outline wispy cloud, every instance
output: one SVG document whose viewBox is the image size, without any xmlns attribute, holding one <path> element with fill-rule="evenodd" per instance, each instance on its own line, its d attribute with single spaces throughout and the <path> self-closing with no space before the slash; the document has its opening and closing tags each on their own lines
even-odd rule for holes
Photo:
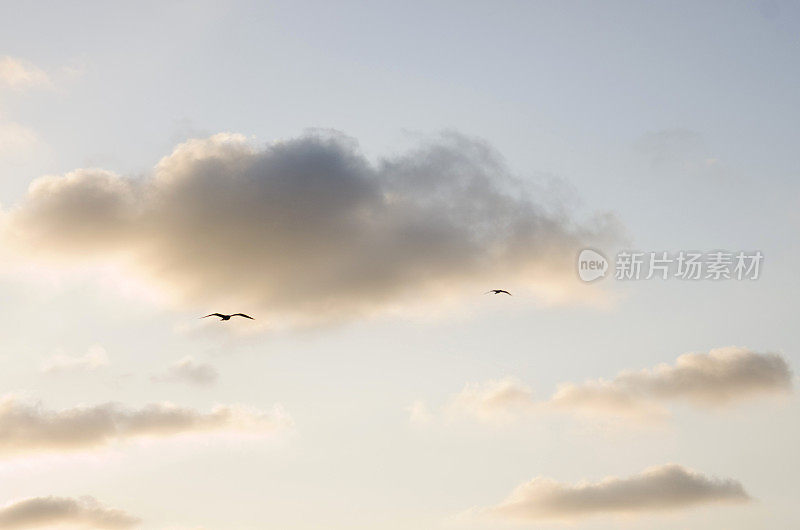
<svg viewBox="0 0 800 530">
<path fill-rule="evenodd" d="M 71 356 L 59 353 L 44 361 L 41 366 L 41 371 L 47 373 L 82 370 L 91 371 L 109 365 L 109 359 L 106 351 L 102 346 L 94 345 L 84 355 L 78 356 Z"/>
<path fill-rule="evenodd" d="M 31 88 L 46 88 L 52 85 L 51 79 L 47 73 L 33 64 L 25 60 L 8 56 L 4 56 L 0 58 L 0 86 L 5 86 L 17 90 L 23 90 Z"/>
<path fill-rule="evenodd" d="M 0 454 L 87 450 L 139 438 L 164 438 L 189 434 L 216 433 L 255 434 L 267 434 L 291 427 L 292 420 L 278 405 L 271 412 L 264 412 L 239 405 L 217 406 L 207 413 L 166 403 L 151 404 L 138 409 L 128 408 L 112 403 L 58 410 L 47 410 L 39 405 L 24 404 L 13 397 L 7 397 L 0 400 Z"/>
<path fill-rule="evenodd" d="M 141 521 L 136 517 L 132 516 L 121 510 L 106 507 L 91 497 L 72 498 L 48 496 L 49 497 L 33 497 L 13 501 L 0 507 L 0 527 L 9 530 L 28 528 L 60 528 L 65 525 L 99 529 L 126 529 L 134 526 Z"/>
<path fill-rule="evenodd" d="M 596 244 L 616 237 L 616 224 L 607 216 L 582 224 L 569 216 L 556 197 L 528 192 L 505 168 L 500 156 L 483 142 L 451 133 L 409 152 L 372 163 L 359 150 L 355 141 L 335 132 L 318 132 L 256 149 L 240 135 L 224 134 L 182 143 L 144 178 L 125 177 L 106 171 L 82 169 L 63 176 L 38 178 L 31 186 L 27 197 L 8 214 L 7 237 L 31 253 L 86 263 L 110 261 L 161 286 L 176 299 L 192 305 L 251 308 L 272 323 L 317 323 L 349 319 L 417 304 L 421 298 L 437 304 L 475 292 L 499 277 L 546 300 L 586 299 L 588 291 L 575 282 L 573 266 L 575 251 L 588 242 Z"/>
<path fill-rule="evenodd" d="M 605 514 L 637 514 L 685 508 L 702 504 L 747 502 L 751 499 L 737 480 L 713 478 L 675 464 L 668 464 L 649 468 L 638 474 L 628 477 L 609 477 L 597 482 L 563 483 L 548 478 L 538 477 L 516 488 L 508 498 L 494 507 L 476 511 L 481 515 L 521 521 L 558 520 L 570 520 Z"/>
<path fill-rule="evenodd" d="M 192 356 L 187 356 L 172 364 L 163 374 L 153 376 L 153 381 L 177 381 L 202 386 L 210 385 L 216 382 L 219 376 L 218 372 L 211 364 L 197 362 Z"/>
</svg>

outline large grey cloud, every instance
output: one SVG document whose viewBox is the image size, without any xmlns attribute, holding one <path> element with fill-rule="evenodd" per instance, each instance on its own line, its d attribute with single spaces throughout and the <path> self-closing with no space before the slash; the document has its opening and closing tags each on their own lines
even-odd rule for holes
<svg viewBox="0 0 800 530">
<path fill-rule="evenodd" d="M 125 529 L 136 525 L 141 520 L 121 510 L 109 508 L 101 504 L 92 497 L 73 498 L 48 496 L 27 498 L 14 501 L 0 507 L 0 528 L 11 530 L 18 529 L 63 527 L 63 525 L 79 526 L 83 528 L 112 529 Z"/>
<path fill-rule="evenodd" d="M 39 405 L 25 404 L 11 396 L 0 400 L 0 455 L 36 452 L 83 450 L 105 446 L 115 442 L 146 437 L 167 437 L 197 433 L 271 433 L 291 425 L 291 419 L 278 407 L 270 412 L 263 412 L 240 406 L 218 406 L 207 412 L 177 406 L 166 403 L 151 404 L 138 409 L 128 408 L 112 403 L 58 410 L 48 410 Z"/>
<path fill-rule="evenodd" d="M 709 477 L 676 464 L 667 464 L 646 469 L 641 473 L 626 478 L 610 477 L 597 482 L 564 483 L 540 477 L 517 487 L 507 499 L 498 505 L 484 511 L 488 514 L 503 518 L 530 521 L 545 519 L 575 519 L 593 515 L 620 513 L 628 514 L 679 509 L 702 504 L 747 502 L 750 498 L 739 481 Z"/>
<path fill-rule="evenodd" d="M 239 135 L 222 134 L 186 142 L 162 159 L 151 173 L 141 177 L 127 177 L 96 169 L 80 169 L 63 176 L 43 177 L 33 182 L 25 199 L 7 214 L 8 239 L 33 252 L 82 260 L 116 260 L 162 286 L 179 299 L 204 308 L 238 310 L 255 307 L 268 318 L 296 321 L 319 321 L 348 318 L 400 306 L 422 297 L 432 301 L 500 285 L 528 288 L 552 300 L 597 293 L 575 282 L 574 263 L 576 252 L 585 244 L 601 245 L 616 235 L 615 222 L 607 215 L 579 225 L 554 197 L 528 192 L 505 168 L 498 154 L 482 142 L 452 134 L 408 152 L 373 163 L 363 156 L 354 141 L 337 133 L 314 133 L 257 149 Z"/>
</svg>

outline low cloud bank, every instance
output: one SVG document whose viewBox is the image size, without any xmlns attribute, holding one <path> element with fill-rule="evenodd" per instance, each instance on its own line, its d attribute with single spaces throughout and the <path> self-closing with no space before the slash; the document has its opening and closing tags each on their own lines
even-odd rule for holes
<svg viewBox="0 0 800 530">
<path fill-rule="evenodd" d="M 792 372 L 786 360 L 780 355 L 772 353 L 758 353 L 745 348 L 727 347 L 714 349 L 706 353 L 690 353 L 679 356 L 673 365 L 663 364 L 651 369 L 622 372 L 611 380 L 597 379 L 579 383 L 563 383 L 548 400 L 535 400 L 533 390 L 512 378 L 467 384 L 462 391 L 451 399 L 444 412 L 449 417 L 470 417 L 487 422 L 503 422 L 536 412 L 558 411 L 617 416 L 643 420 L 663 419 L 667 415 L 666 404 L 677 401 L 685 401 L 694 406 L 718 407 L 749 400 L 762 396 L 786 393 L 792 390 Z M 424 402 L 417 401 L 412 412 L 426 410 Z"/>
<path fill-rule="evenodd" d="M 191 434 L 213 433 L 264 434 L 271 433 L 291 426 L 291 419 L 278 406 L 272 412 L 263 412 L 237 405 L 215 407 L 209 412 L 203 412 L 166 403 L 151 404 L 138 409 L 127 408 L 113 403 L 59 410 L 47 410 L 39 405 L 24 404 L 13 397 L 7 397 L 0 400 L 0 455 L 41 452 L 84 450 L 102 447 L 117 442 L 140 438 L 163 438 Z"/>
<path fill-rule="evenodd" d="M 106 507 L 91 497 L 72 498 L 47 496 L 49 497 L 34 497 L 17 500 L 0 507 L 0 528 L 11 530 L 19 529 L 64 527 L 63 525 L 77 526 L 83 528 L 108 529 L 113 530 L 130 528 L 141 522 L 138 518 L 130 515 L 123 511 Z"/>
<path fill-rule="evenodd" d="M 674 365 L 663 364 L 651 369 L 623 372 L 610 380 L 597 379 L 577 384 L 570 383 L 561 385 L 550 401 L 553 406 L 567 409 L 637 415 L 655 411 L 663 402 L 681 400 L 700 406 L 720 406 L 750 399 L 760 395 L 784 393 L 792 389 L 792 372 L 786 360 L 780 355 L 771 353 L 758 353 L 745 348 L 727 347 L 714 349 L 707 353 L 690 353 L 679 356 Z"/>
<path fill-rule="evenodd" d="M 539 477 L 517 487 L 507 499 L 498 505 L 482 511 L 486 515 L 516 520 L 529 521 L 552 519 L 572 520 L 594 515 L 622 513 L 631 514 L 687 508 L 696 505 L 718 503 L 740 503 L 749 501 L 750 497 L 739 482 L 731 479 L 713 478 L 675 464 L 669 464 L 649 468 L 638 474 L 626 478 L 610 477 L 597 482 L 585 482 L 570 484 Z"/>
</svg>

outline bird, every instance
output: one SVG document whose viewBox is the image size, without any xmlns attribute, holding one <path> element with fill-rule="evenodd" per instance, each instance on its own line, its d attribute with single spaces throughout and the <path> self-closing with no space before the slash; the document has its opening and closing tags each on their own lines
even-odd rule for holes
<svg viewBox="0 0 800 530">
<path fill-rule="evenodd" d="M 238 316 L 250 319 L 255 320 L 254 318 L 248 315 L 242 313 L 238 313 L 230 315 L 223 314 L 219 313 L 213 313 L 200 318 L 206 318 L 212 316 L 218 316 L 221 321 L 226 321 L 230 320 L 233 316 Z"/>
<path fill-rule="evenodd" d="M 504 293 L 510 296 L 512 296 L 511 293 L 505 290 L 499 289 L 493 289 L 491 290 L 486 292 L 485 294 L 491 294 L 489 293 L 496 294 Z"/>
</svg>

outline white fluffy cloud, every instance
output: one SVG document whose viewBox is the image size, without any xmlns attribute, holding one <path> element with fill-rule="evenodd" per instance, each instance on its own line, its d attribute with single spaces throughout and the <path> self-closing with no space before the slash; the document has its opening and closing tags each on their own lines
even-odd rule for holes
<svg viewBox="0 0 800 530">
<path fill-rule="evenodd" d="M 6 238 L 31 252 L 83 262 L 110 261 L 159 285 L 172 296 L 195 307 L 253 311 L 265 319 L 305 323 L 346 319 L 426 301 L 449 299 L 499 284 L 529 290 L 551 300 L 589 296 L 573 275 L 576 250 L 589 243 L 600 245 L 615 237 L 615 223 L 608 216 L 578 225 L 555 198 L 540 194 L 534 197 L 505 169 L 498 155 L 482 142 L 452 134 L 407 153 L 373 163 L 363 156 L 353 140 L 337 133 L 315 133 L 256 149 L 240 135 L 222 134 L 181 144 L 145 177 L 125 177 L 103 170 L 81 169 L 63 176 L 42 177 L 31 184 L 27 197 L 7 215 Z"/>
<path fill-rule="evenodd" d="M 47 410 L 38 405 L 23 404 L 11 396 L 0 400 L 0 455 L 39 452 L 83 450 L 105 446 L 115 442 L 148 437 L 170 437 L 188 434 L 209 433 L 234 433 L 265 434 L 274 432 L 291 426 L 291 420 L 279 406 L 270 412 L 263 412 L 240 406 L 217 406 L 209 412 L 203 412 L 166 403 L 151 404 L 138 409 L 132 409 L 109 403 L 88 407 L 78 407 L 61 410 Z"/>
<path fill-rule="evenodd" d="M 667 464 L 646 469 L 641 473 L 626 478 L 609 477 L 597 482 L 581 482 L 577 484 L 570 484 L 539 477 L 517 487 L 507 499 L 498 505 L 482 511 L 488 515 L 515 520 L 532 521 L 551 519 L 571 520 L 599 514 L 634 514 L 646 512 L 680 509 L 702 504 L 747 502 L 750 498 L 739 481 L 709 477 L 676 464 Z"/>
<path fill-rule="evenodd" d="M 49 496 L 27 498 L 13 501 L 0 507 L 0 527 L 8 530 L 38 528 L 61 528 L 66 525 L 84 528 L 109 529 L 127 529 L 139 523 L 139 519 L 130 515 L 123 511 L 106 507 L 91 497 L 74 498 Z"/>
<path fill-rule="evenodd" d="M 216 369 L 211 364 L 197 362 L 190 355 L 174 363 L 167 369 L 165 373 L 154 377 L 155 381 L 176 381 L 203 386 L 215 383 L 219 375 Z"/>
<path fill-rule="evenodd" d="M 707 353 L 690 353 L 679 356 L 674 365 L 663 364 L 651 369 L 623 372 L 610 380 L 599 379 L 578 383 L 562 383 L 548 400 L 536 400 L 531 389 L 512 378 L 467 384 L 463 390 L 452 398 L 445 411 L 449 415 L 467 416 L 486 422 L 504 421 L 537 411 L 560 411 L 629 417 L 639 419 L 661 419 L 667 414 L 665 404 L 679 399 L 698 406 L 721 406 L 763 395 L 778 394 L 792 391 L 792 372 L 784 358 L 777 354 L 754 352 L 745 348 L 727 347 L 714 349 Z"/>
</svg>

